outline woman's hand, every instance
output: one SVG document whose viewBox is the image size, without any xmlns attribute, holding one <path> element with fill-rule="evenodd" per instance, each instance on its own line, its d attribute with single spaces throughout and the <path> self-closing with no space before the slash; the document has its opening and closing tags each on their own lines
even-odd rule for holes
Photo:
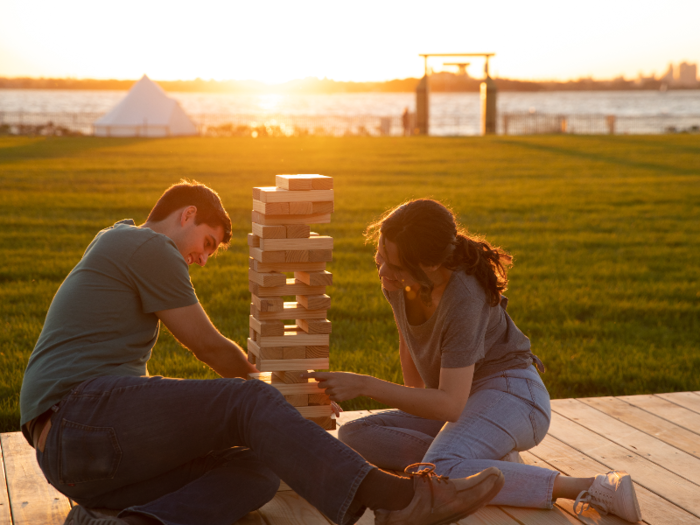
<svg viewBox="0 0 700 525">
<path fill-rule="evenodd" d="M 345 372 L 314 372 L 310 373 L 301 374 L 301 378 L 310 378 L 318 380 L 320 388 L 325 390 L 326 395 L 328 395 L 332 401 L 340 402 L 362 396 L 367 395 L 366 391 L 368 383 L 372 378 L 369 376 Z"/>
</svg>

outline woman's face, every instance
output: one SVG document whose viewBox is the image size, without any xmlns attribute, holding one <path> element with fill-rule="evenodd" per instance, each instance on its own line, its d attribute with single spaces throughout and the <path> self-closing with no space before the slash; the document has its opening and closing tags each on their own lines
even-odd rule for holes
<svg viewBox="0 0 700 525">
<path fill-rule="evenodd" d="M 375 255 L 375 261 L 382 285 L 382 287 L 389 291 L 395 291 L 405 289 L 408 287 L 415 288 L 419 287 L 418 283 L 403 266 L 400 261 L 398 249 L 395 243 L 387 240 L 382 233 L 379 239 L 378 245 L 378 249 Z"/>
</svg>

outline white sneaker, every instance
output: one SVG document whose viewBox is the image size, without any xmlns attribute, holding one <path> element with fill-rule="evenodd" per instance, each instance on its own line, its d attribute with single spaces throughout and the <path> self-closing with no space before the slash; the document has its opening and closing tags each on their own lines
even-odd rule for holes
<svg viewBox="0 0 700 525">
<path fill-rule="evenodd" d="M 579 515 L 591 506 L 602 514 L 612 513 L 628 521 L 636 523 L 642 519 L 639 505 L 637 500 L 633 483 L 629 474 L 622 471 L 611 471 L 606 474 L 598 475 L 589 489 L 580 493 L 574 502 L 574 511 Z"/>
<path fill-rule="evenodd" d="M 500 461 L 504 461 L 509 462 L 524 464 L 524 462 L 521 456 L 517 450 L 513 450 L 507 454 L 500 459 Z"/>
</svg>

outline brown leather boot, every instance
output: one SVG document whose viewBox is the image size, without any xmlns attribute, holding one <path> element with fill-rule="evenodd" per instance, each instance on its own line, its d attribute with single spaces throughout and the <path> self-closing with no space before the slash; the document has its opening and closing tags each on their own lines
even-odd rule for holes
<svg viewBox="0 0 700 525">
<path fill-rule="evenodd" d="M 404 471 L 414 479 L 415 494 L 410 504 L 404 509 L 396 511 L 375 510 L 375 525 L 446 525 L 454 523 L 478 510 L 498 494 L 504 483 L 504 476 L 498 468 L 491 467 L 478 474 L 466 478 L 452 479 L 434 473 L 435 465 L 428 463 L 419 463 L 408 466 Z M 412 469 L 425 465 L 428 467 L 413 473 Z"/>
</svg>

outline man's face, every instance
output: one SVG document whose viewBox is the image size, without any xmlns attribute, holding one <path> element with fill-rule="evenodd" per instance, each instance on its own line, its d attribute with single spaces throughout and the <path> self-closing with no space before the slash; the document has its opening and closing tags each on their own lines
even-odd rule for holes
<svg viewBox="0 0 700 525">
<path fill-rule="evenodd" d="M 216 252 L 224 237 L 224 230 L 222 226 L 213 227 L 204 223 L 197 225 L 195 223 L 196 207 L 194 213 L 184 212 L 180 219 L 180 227 L 175 235 L 173 239 L 180 252 L 188 265 L 197 264 L 203 267 L 211 255 Z"/>
</svg>

